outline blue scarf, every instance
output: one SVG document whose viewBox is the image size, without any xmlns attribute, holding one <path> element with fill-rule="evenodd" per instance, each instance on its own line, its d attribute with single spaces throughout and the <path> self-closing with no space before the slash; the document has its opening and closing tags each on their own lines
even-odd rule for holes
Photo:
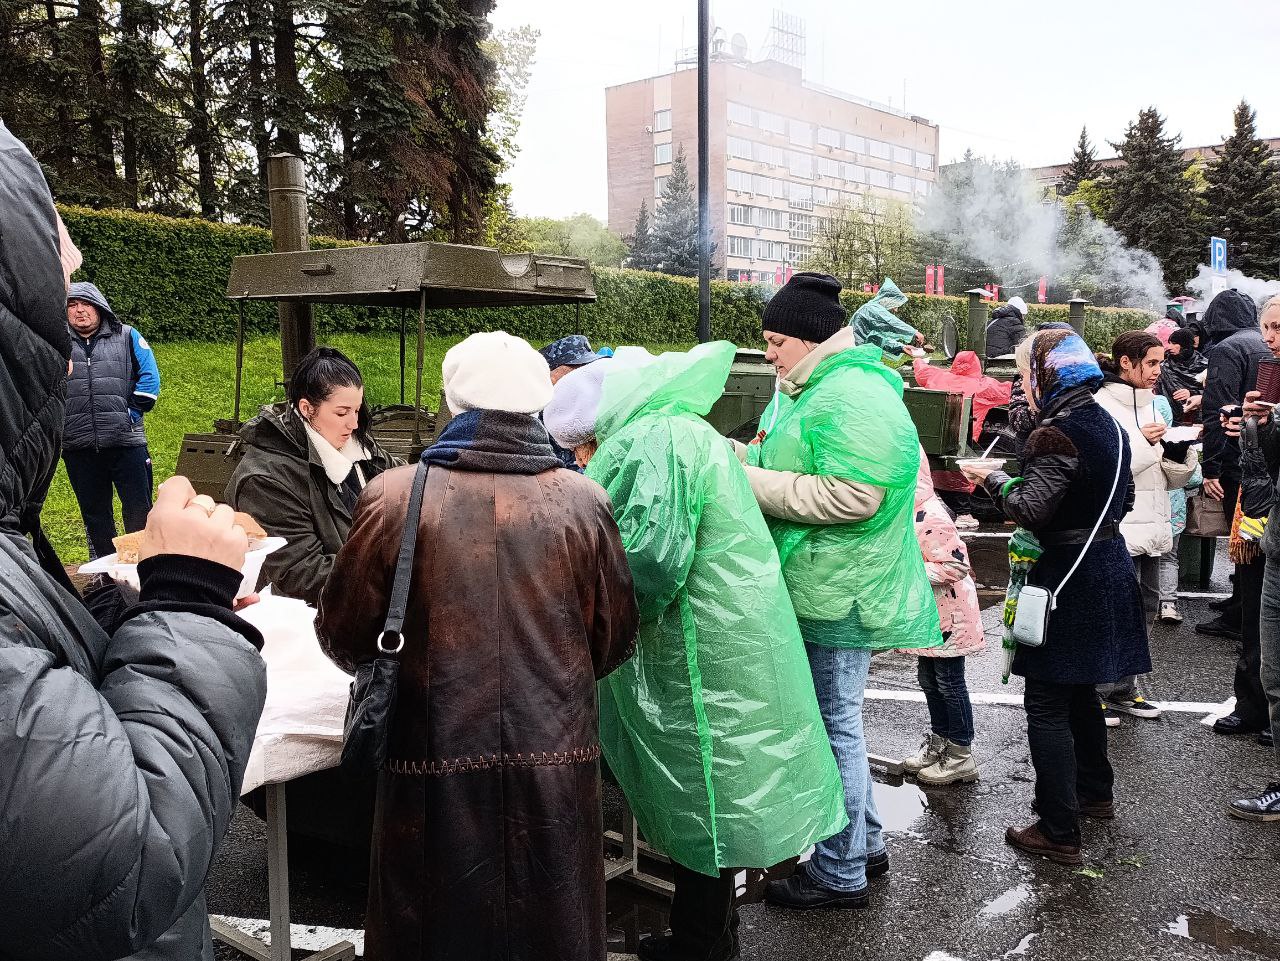
<svg viewBox="0 0 1280 961">
<path fill-rule="evenodd" d="M 471 410 L 456 416 L 445 428 L 436 443 L 423 452 L 422 460 L 430 465 L 480 472 L 533 475 L 562 466 L 552 449 L 549 436 L 540 421 L 534 416 L 493 410 Z"/>
</svg>

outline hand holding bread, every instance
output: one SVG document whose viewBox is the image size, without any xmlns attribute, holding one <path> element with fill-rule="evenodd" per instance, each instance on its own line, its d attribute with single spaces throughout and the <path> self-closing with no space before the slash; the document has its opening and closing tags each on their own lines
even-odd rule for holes
<svg viewBox="0 0 1280 961">
<path fill-rule="evenodd" d="M 228 505 L 212 505 L 211 499 L 196 494 L 187 478 L 174 475 L 160 486 L 145 530 L 114 539 L 119 563 L 137 563 L 160 554 L 176 554 L 204 558 L 236 570 L 241 569 L 252 542 L 266 539 L 266 533 L 250 515 L 234 512 Z"/>
</svg>

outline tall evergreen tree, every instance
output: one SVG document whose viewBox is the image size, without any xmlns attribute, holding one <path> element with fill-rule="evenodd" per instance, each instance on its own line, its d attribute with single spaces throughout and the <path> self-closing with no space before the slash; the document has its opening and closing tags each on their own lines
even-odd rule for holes
<svg viewBox="0 0 1280 961">
<path fill-rule="evenodd" d="M 654 253 L 654 242 L 647 202 L 643 200 L 638 212 L 632 234 L 622 239 L 629 249 L 626 265 L 634 269 L 652 271 L 657 269 Z"/>
<path fill-rule="evenodd" d="M 697 276 L 699 271 L 698 206 L 684 151 L 682 144 L 673 161 L 671 174 L 658 201 L 652 233 L 652 246 L 655 270 L 680 276 Z M 713 264 L 715 248 L 713 244 L 711 253 Z"/>
<path fill-rule="evenodd" d="M 1095 150 L 1089 139 L 1086 126 L 1082 128 L 1076 147 L 1059 189 L 1060 195 L 1069 195 L 1079 189 L 1080 182 L 1095 181 L 1101 177 L 1103 170 L 1096 158 Z"/>
<path fill-rule="evenodd" d="M 1232 247 L 1232 265 L 1252 277 L 1275 278 L 1280 266 L 1280 171 L 1266 144 L 1256 136 L 1256 114 L 1247 102 L 1243 101 L 1234 110 L 1234 130 L 1205 172 L 1208 184 L 1206 194 L 1208 223 L 1213 233 L 1228 238 Z"/>
<path fill-rule="evenodd" d="M 1171 293 L 1183 293 L 1189 279 L 1195 275 L 1197 263 L 1201 260 L 1201 201 L 1187 172 L 1191 163 L 1183 159 L 1179 135 L 1166 135 L 1164 119 L 1154 106 L 1140 111 L 1137 120 L 1128 124 L 1124 141 L 1112 144 L 1124 163 L 1108 171 L 1110 205 L 1107 220 L 1131 246 L 1150 251 L 1160 263 L 1166 286 Z"/>
</svg>

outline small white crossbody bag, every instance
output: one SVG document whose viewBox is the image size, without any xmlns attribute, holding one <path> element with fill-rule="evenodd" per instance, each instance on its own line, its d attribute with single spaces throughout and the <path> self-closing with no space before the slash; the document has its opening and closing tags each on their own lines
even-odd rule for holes
<svg viewBox="0 0 1280 961">
<path fill-rule="evenodd" d="M 1026 585 L 1019 591 L 1012 630 L 1012 635 L 1017 643 L 1030 647 L 1041 647 L 1046 641 L 1050 615 L 1057 605 L 1057 594 L 1061 591 L 1082 561 L 1102 525 L 1116 493 L 1123 457 L 1123 437 L 1119 424 L 1116 420 L 1118 447 L 1116 470 L 1110 494 L 1087 540 L 1082 546 L 1078 557 L 1054 591 L 1042 586 Z"/>
</svg>

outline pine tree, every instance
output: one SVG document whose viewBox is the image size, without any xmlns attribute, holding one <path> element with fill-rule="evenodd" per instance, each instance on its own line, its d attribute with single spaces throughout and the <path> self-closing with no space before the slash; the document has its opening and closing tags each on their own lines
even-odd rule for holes
<svg viewBox="0 0 1280 961">
<path fill-rule="evenodd" d="M 1107 220 L 1122 236 L 1129 246 L 1149 250 L 1160 262 L 1166 286 L 1171 293 L 1183 293 L 1187 281 L 1195 274 L 1200 255 L 1200 222 L 1202 201 L 1195 191 L 1193 182 L 1186 175 L 1190 165 L 1182 156 L 1179 135 L 1166 135 L 1164 119 L 1153 106 L 1141 111 L 1137 119 L 1129 124 L 1123 142 L 1112 144 L 1124 163 L 1107 172 L 1111 201 Z"/>
<path fill-rule="evenodd" d="M 642 200 L 632 234 L 622 239 L 630 251 L 625 264 L 633 269 L 653 271 L 657 269 L 655 261 L 653 232 L 651 228 L 647 202 Z"/>
<path fill-rule="evenodd" d="M 655 270 L 679 276 L 697 276 L 699 271 L 698 206 L 682 144 L 673 161 L 671 174 L 658 201 L 652 233 L 652 246 Z M 714 244 L 710 252 L 714 261 Z"/>
<path fill-rule="evenodd" d="M 1280 253 L 1280 170 L 1265 143 L 1256 136 L 1255 111 L 1243 100 L 1234 110 L 1234 130 L 1206 171 L 1208 220 L 1212 233 L 1229 239 L 1231 246 L 1231 266 L 1237 267 L 1249 276 L 1276 278 Z"/>
<path fill-rule="evenodd" d="M 1079 139 L 1069 165 L 1063 176 L 1059 191 L 1062 196 L 1074 193 L 1082 182 L 1099 180 L 1103 171 L 1096 158 L 1095 150 L 1089 140 L 1086 127 L 1082 127 Z"/>
</svg>

